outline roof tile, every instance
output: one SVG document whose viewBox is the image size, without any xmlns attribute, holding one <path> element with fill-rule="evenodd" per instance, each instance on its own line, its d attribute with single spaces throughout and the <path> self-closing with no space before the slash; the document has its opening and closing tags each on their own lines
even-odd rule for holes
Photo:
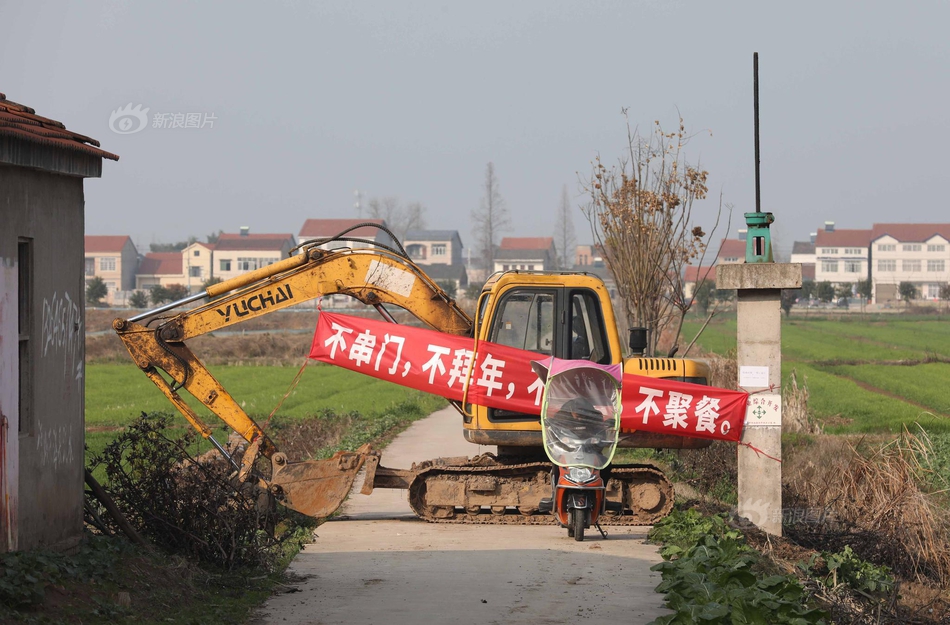
<svg viewBox="0 0 950 625">
<path fill-rule="evenodd" d="M 869 246 L 872 236 L 872 230 L 846 229 L 838 229 L 831 231 L 821 230 L 817 232 L 815 244 L 816 247 L 831 246 L 862 247 L 865 248 Z"/>
<path fill-rule="evenodd" d="M 501 242 L 500 249 L 511 250 L 545 250 L 550 248 L 553 244 L 553 237 L 504 237 Z"/>
<path fill-rule="evenodd" d="M 0 136 L 9 136 L 35 143 L 61 148 L 112 160 L 120 160 L 117 155 L 99 149 L 99 142 L 89 137 L 69 131 L 61 122 L 36 115 L 32 108 L 7 100 L 4 94 L 0 92 Z"/>
<path fill-rule="evenodd" d="M 180 252 L 154 252 L 152 253 L 147 253 L 140 264 L 137 274 L 142 275 L 183 275 L 182 256 Z"/>
<path fill-rule="evenodd" d="M 874 224 L 871 233 L 870 240 L 876 240 L 884 236 L 891 236 L 898 241 L 905 242 L 923 242 L 938 234 L 950 242 L 950 224 L 912 224 L 901 223 L 897 224 Z"/>
<path fill-rule="evenodd" d="M 84 249 L 86 253 L 104 253 L 111 252 L 118 253 L 122 251 L 127 241 L 131 238 L 126 235 L 113 236 L 105 235 L 86 235 L 84 238 Z"/>
<path fill-rule="evenodd" d="M 348 228 L 364 223 L 372 223 L 386 226 L 385 220 L 379 219 L 307 219 L 299 232 L 299 236 L 303 238 L 322 238 L 335 236 Z M 368 238 L 377 236 L 381 231 L 375 228 L 367 226 L 348 232 L 346 236 Z"/>
</svg>

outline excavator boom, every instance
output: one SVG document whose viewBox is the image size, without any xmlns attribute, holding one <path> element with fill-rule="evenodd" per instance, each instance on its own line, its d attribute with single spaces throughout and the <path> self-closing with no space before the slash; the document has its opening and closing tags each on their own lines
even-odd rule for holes
<svg viewBox="0 0 950 625">
<path fill-rule="evenodd" d="M 275 444 L 187 346 L 186 340 L 325 295 L 346 294 L 378 309 L 389 321 L 393 320 L 383 305 L 392 304 L 408 310 L 428 326 L 441 331 L 464 335 L 471 332 L 472 321 L 444 291 L 402 254 L 384 249 L 342 249 L 329 252 L 313 246 L 294 256 L 264 268 L 209 287 L 205 292 L 128 320 L 116 319 L 112 325 L 137 365 L 199 433 L 230 459 L 225 449 L 212 436 L 212 429 L 188 404 L 179 392 L 185 390 L 252 445 L 251 460 L 259 454 L 272 460 L 271 479 L 259 480 L 284 504 L 304 514 L 321 517 L 331 513 L 343 502 L 359 470 L 368 459 L 378 465 L 378 454 L 367 447 L 354 452 L 342 452 L 328 460 L 291 463 L 277 449 Z M 169 316 L 157 316 L 198 300 L 209 300 L 200 306 Z M 252 473 L 244 470 L 241 475 L 246 478 Z"/>
</svg>

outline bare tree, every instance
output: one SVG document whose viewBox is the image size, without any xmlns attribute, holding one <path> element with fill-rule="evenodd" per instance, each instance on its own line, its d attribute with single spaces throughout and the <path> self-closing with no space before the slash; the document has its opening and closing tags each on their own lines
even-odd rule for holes
<svg viewBox="0 0 950 625">
<path fill-rule="evenodd" d="M 404 241 L 407 232 L 417 229 L 422 229 L 426 228 L 425 215 L 425 208 L 420 202 L 413 202 L 403 206 L 397 197 L 390 196 L 381 198 L 373 198 L 368 201 L 368 218 L 385 220 L 387 226 L 396 236 L 399 241 Z"/>
<path fill-rule="evenodd" d="M 647 355 L 655 355 L 665 331 L 672 331 L 664 342 L 676 350 L 684 316 L 693 302 L 684 296 L 683 269 L 694 259 L 702 259 L 708 239 L 702 228 L 692 224 L 693 202 L 706 198 L 708 172 L 685 160 L 684 148 L 690 138 L 681 119 L 677 132 L 665 133 L 657 121 L 651 136 L 643 137 L 627 123 L 627 152 L 616 165 L 608 169 L 598 156 L 593 163 L 590 178 L 583 181 L 584 188 L 590 195 L 590 200 L 584 211 L 590 223 L 594 239 L 602 248 L 605 261 L 614 278 L 628 325 L 649 328 Z M 720 203 L 716 224 L 722 211 Z"/>
<path fill-rule="evenodd" d="M 576 242 L 574 226 L 570 200 L 567 187 L 565 184 L 562 189 L 562 195 L 555 222 L 554 237 L 558 255 L 557 263 L 560 270 L 569 269 L 573 266 Z"/>
<path fill-rule="evenodd" d="M 483 267 L 490 273 L 494 265 L 495 252 L 500 234 L 510 229 L 510 218 L 504 201 L 500 193 L 497 179 L 495 175 L 493 163 L 489 162 L 486 169 L 483 187 L 484 193 L 479 209 L 473 211 L 471 215 L 473 226 L 473 232 L 476 242 L 475 248 L 481 259 Z"/>
</svg>

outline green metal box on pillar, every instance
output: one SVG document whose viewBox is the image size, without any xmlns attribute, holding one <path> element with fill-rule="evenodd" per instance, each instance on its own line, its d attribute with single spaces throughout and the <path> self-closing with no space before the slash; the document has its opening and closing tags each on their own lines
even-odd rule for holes
<svg viewBox="0 0 950 625">
<path fill-rule="evenodd" d="M 753 212 L 744 214 L 747 226 L 745 263 L 774 263 L 770 232 L 770 224 L 774 222 L 774 215 L 769 212 Z"/>
</svg>

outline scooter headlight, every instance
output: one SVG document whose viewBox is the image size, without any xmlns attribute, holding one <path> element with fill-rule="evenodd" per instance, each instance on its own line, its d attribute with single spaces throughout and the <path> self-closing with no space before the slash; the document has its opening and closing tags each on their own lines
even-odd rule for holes
<svg viewBox="0 0 950 625">
<path fill-rule="evenodd" d="M 589 482 L 595 479 L 595 476 L 592 470 L 586 467 L 568 467 L 567 478 L 571 481 L 577 484 L 581 484 Z"/>
</svg>

